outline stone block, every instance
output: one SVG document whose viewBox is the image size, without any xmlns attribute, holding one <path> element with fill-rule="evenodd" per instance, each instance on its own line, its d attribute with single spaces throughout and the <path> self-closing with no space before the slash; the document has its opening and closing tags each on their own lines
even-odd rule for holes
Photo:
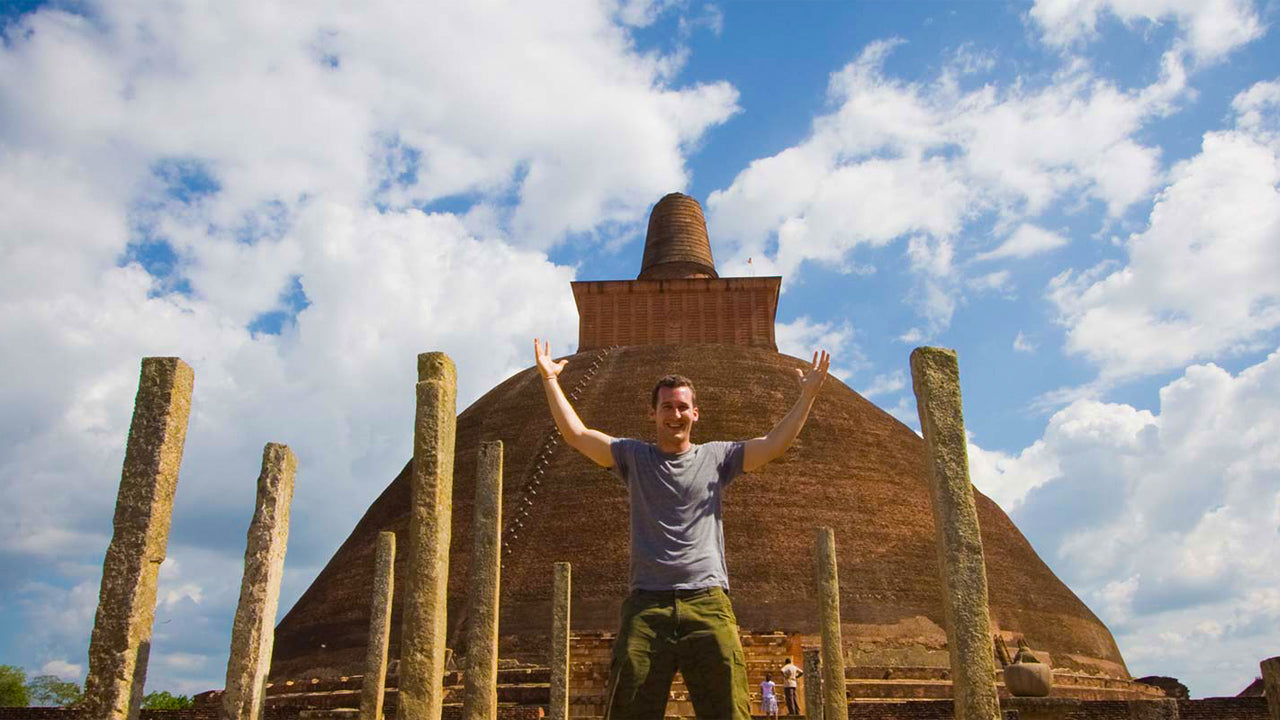
<svg viewBox="0 0 1280 720">
<path fill-rule="evenodd" d="M 296 458 L 289 448 L 283 444 L 268 443 L 264 448 L 260 475 L 258 479 L 255 511 L 248 530 L 241 592 L 233 626 L 225 689 L 221 702 L 223 720 L 261 720 L 266 680 L 270 668 L 279 595 L 287 546 L 291 505 L 297 464 Z"/>
<path fill-rule="evenodd" d="M 136 720 L 141 706 L 153 625 L 159 567 L 165 558 L 174 499 L 190 411 L 194 375 L 190 367 L 177 357 L 150 357 L 143 360 L 115 510 L 113 533 L 104 561 L 99 603 L 90 642 L 89 667 L 83 702 L 85 713 L 99 720 Z"/>
<path fill-rule="evenodd" d="M 463 720 L 495 720 L 497 715 L 498 633 L 501 556 L 503 464 L 503 445 L 500 441 L 482 442 L 479 451 L 472 524 L 473 541 L 468 574 L 469 606 L 467 617 L 467 645 Z"/>
<path fill-rule="evenodd" d="M 827 718 L 844 718 L 847 712 L 847 698 L 845 690 L 845 670 L 840 617 L 839 586 L 837 560 L 833 528 L 821 527 L 815 532 L 815 556 L 816 584 L 818 588 L 819 619 L 821 627 L 821 684 L 823 716 Z"/>
<path fill-rule="evenodd" d="M 967 440 L 964 429 L 957 355 L 952 349 L 921 347 L 913 351 L 910 358 L 913 383 L 925 446 L 931 503 L 937 536 L 937 547 L 943 594 L 944 618 L 952 672 L 956 720 L 997 720 L 1000 713 L 994 679 L 995 669 L 992 651 L 986 575 L 980 531 L 967 462 Z"/>
<path fill-rule="evenodd" d="M 552 648 L 550 690 L 550 717 L 554 720 L 568 720 L 569 712 L 571 597 L 571 564 L 567 562 L 556 562 L 554 567 L 552 613 Z"/>
<path fill-rule="evenodd" d="M 453 468 L 456 433 L 456 369 L 452 360 L 443 353 L 425 353 L 418 356 L 417 408 L 415 417 L 414 448 L 410 481 L 409 527 L 406 540 L 408 573 L 405 582 L 403 620 L 400 649 L 397 717 L 403 720 L 436 720 L 442 713 L 446 634 L 446 599 L 451 531 Z"/>
<path fill-rule="evenodd" d="M 379 533 L 375 562 L 371 603 L 369 637 L 361 695 L 360 720 L 383 720 L 383 709 L 388 661 L 388 651 L 394 590 L 394 567 L 396 550 L 395 533 L 384 531 Z"/>
</svg>

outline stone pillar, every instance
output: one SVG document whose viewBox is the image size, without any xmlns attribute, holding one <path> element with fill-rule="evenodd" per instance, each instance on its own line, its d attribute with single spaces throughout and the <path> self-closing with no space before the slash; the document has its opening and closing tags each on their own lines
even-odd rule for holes
<svg viewBox="0 0 1280 720">
<path fill-rule="evenodd" d="M 370 616 L 370 625 L 360 707 L 360 720 L 383 720 L 383 711 L 394 584 L 394 568 L 396 545 L 394 532 L 379 532 L 378 544 L 376 553 Z"/>
<path fill-rule="evenodd" d="M 86 716 L 101 720 L 136 720 L 142 700 L 153 623 L 159 568 L 166 555 L 173 503 L 191 404 L 193 370 L 178 358 L 151 357 L 142 359 L 140 380 L 127 444 L 115 511 L 113 535 L 105 555 L 99 602 L 89 648 L 89 668 L 82 707 Z"/>
<path fill-rule="evenodd" d="M 1264 686 L 1264 690 L 1269 710 L 1270 720 L 1280 720 L 1280 656 L 1263 660 L 1260 664 Z"/>
<path fill-rule="evenodd" d="M 407 542 L 408 573 L 403 600 L 404 605 L 400 649 L 397 717 L 403 720 L 436 720 L 441 717 L 446 637 L 446 599 L 451 528 L 453 470 L 456 422 L 456 370 L 453 362 L 445 353 L 420 353 L 418 361 L 417 405 L 414 434 L 414 449 L 410 482 L 410 514 Z"/>
<path fill-rule="evenodd" d="M 225 720 L 259 720 L 262 715 L 266 680 L 270 667 L 279 594 L 288 537 L 290 512 L 297 461 L 290 449 L 282 444 L 269 443 L 264 447 L 261 472 L 258 480 L 255 512 L 248 530 L 241 593 L 234 621 L 221 716 Z"/>
<path fill-rule="evenodd" d="M 497 674 L 502 518 L 503 446 L 501 441 L 482 442 L 479 452 L 472 522 L 473 542 L 468 575 L 469 603 L 463 720 L 497 720 Z"/>
<path fill-rule="evenodd" d="M 552 637 L 552 651 L 550 685 L 550 720 L 569 720 L 570 642 L 571 563 L 566 562 L 554 563 Z"/>
<path fill-rule="evenodd" d="M 821 626 L 821 683 L 823 715 L 830 720 L 843 720 L 848 714 L 845 687 L 845 671 L 841 629 L 837 561 L 833 529 L 829 527 L 819 527 L 816 532 L 815 552 L 819 610 L 819 619 Z"/>
<path fill-rule="evenodd" d="M 923 347 L 913 350 L 910 359 L 913 383 L 924 440 L 943 594 L 945 627 L 948 641 L 956 720 L 996 720 L 1000 717 L 989 619 L 987 584 L 980 531 L 967 460 L 967 440 L 964 429 L 957 357 L 952 349 Z"/>
<path fill-rule="evenodd" d="M 823 720 L 822 682 L 821 671 L 821 649 L 803 649 L 803 656 L 804 708 L 805 717 L 809 720 Z"/>
</svg>

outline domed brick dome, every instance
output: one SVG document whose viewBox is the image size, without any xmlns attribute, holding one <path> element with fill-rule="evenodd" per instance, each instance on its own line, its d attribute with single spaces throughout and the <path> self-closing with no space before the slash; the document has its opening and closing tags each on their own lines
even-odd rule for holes
<svg viewBox="0 0 1280 720">
<path fill-rule="evenodd" d="M 725 494 L 724 521 L 726 552 L 736 613 L 743 631 L 818 634 L 812 559 L 813 527 L 833 526 L 838 550 L 844 637 L 854 654 L 870 664 L 946 664 L 942 600 L 921 440 L 913 431 L 832 377 L 822 392 L 800 437 L 784 457 L 735 481 Z M 628 585 L 628 507 L 623 484 L 560 442 L 548 443 L 556 435 L 536 371 L 532 367 L 504 381 L 458 416 L 449 593 L 450 627 L 456 626 L 464 604 L 476 455 L 481 440 L 504 441 L 504 541 L 500 630 L 507 653 L 538 653 L 549 630 L 551 566 L 556 560 L 573 563 L 573 625 L 575 632 L 613 632 Z M 615 436 L 653 439 L 646 406 L 653 381 L 667 372 L 679 372 L 694 381 L 701 414 L 694 441 L 749 438 L 765 433 L 789 408 L 799 393 L 793 372 L 803 361 L 765 349 L 722 345 L 624 347 L 573 354 L 561 379 L 566 390 L 582 385 L 575 403 L 586 424 Z M 1000 507 L 978 492 L 977 502 L 987 567 L 993 629 L 1025 636 L 1032 646 L 1051 655 L 1054 665 L 1128 678 L 1123 661 L 1106 626 L 1050 571 Z M 352 534 L 277 629 L 273 675 L 359 674 L 364 657 L 374 550 L 378 530 L 407 531 L 408 467 L 371 506 Z M 392 655 L 398 646 L 399 620 L 393 622 Z M 396 608 L 404 585 L 396 583 Z"/>
<path fill-rule="evenodd" d="M 923 441 L 912 430 L 832 377 L 820 395 L 801 435 L 785 456 L 735 481 L 724 496 L 724 533 L 733 600 L 750 666 L 773 667 L 819 635 L 813 567 L 813 528 L 830 525 L 836 534 L 845 652 L 857 669 L 916 667 L 919 677 L 945 678 L 948 663 L 935 533 L 927 488 Z M 805 362 L 775 351 L 773 326 L 781 278 L 717 278 L 700 209 L 693 198 L 673 193 L 654 206 L 640 279 L 572 283 L 581 318 L 580 351 L 570 357 L 560 380 L 587 425 L 614 436 L 653 439 L 646 408 L 654 381 L 667 373 L 684 374 L 696 385 L 700 419 L 694 430 L 694 442 L 759 437 L 787 412 L 799 394 L 794 370 Z M 572 621 L 577 655 L 607 667 L 607 645 L 629 585 L 628 499 L 622 483 L 559 441 L 536 370 L 531 367 L 503 381 L 458 416 L 448 599 L 450 639 L 462 638 L 477 449 L 483 440 L 504 442 L 503 542 L 500 629 L 502 657 L 546 663 L 553 562 L 573 563 Z M 1054 575 L 1003 511 L 982 493 L 975 493 L 986 562 L 992 629 L 1007 639 L 1022 638 L 1061 671 L 1107 676 L 1087 684 L 1113 683 L 1115 693 L 1136 693 L 1114 639 L 1100 620 Z M 367 512 L 318 577 L 276 628 L 272 679 L 359 675 L 363 670 L 377 532 L 408 530 L 409 468 L 407 464 Z M 390 656 L 398 657 L 405 557 L 398 556 Z M 683 249 L 676 236 L 698 240 Z"/>
</svg>

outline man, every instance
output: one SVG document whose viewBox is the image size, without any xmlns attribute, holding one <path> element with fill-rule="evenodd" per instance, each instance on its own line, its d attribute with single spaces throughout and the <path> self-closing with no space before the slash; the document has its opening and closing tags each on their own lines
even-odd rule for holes
<svg viewBox="0 0 1280 720">
<path fill-rule="evenodd" d="M 784 679 L 784 693 L 789 715 L 800 715 L 797 695 L 797 678 L 804 675 L 803 671 L 797 666 L 793 662 L 792 658 L 788 657 L 785 665 L 780 669 Z"/>
<path fill-rule="evenodd" d="M 607 719 L 663 718 L 674 672 L 681 670 L 698 718 L 746 720 L 750 718 L 744 657 L 728 595 L 729 584 L 724 556 L 721 504 L 722 489 L 739 474 L 755 470 L 783 454 L 799 434 L 826 377 L 830 359 L 826 352 L 815 353 L 810 367 L 797 371 L 801 397 L 768 435 L 743 442 L 718 442 L 696 445 L 691 442 L 693 426 L 699 418 L 695 389 L 687 379 L 673 374 L 660 379 L 652 391 L 649 415 L 655 425 L 657 444 L 613 437 L 584 425 L 557 382 L 567 360 L 553 361 L 547 344 L 534 340 L 535 358 L 553 418 L 566 443 L 602 467 L 609 468 L 627 485 L 630 503 L 631 557 L 631 593 L 623 604 L 621 627 L 614 644 Z"/>
</svg>

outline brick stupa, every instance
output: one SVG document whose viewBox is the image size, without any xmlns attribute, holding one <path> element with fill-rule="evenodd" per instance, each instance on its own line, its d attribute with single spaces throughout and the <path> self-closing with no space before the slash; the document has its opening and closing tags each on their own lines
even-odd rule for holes
<svg viewBox="0 0 1280 720">
<path fill-rule="evenodd" d="M 851 698 L 923 699 L 949 696 L 948 659 L 933 521 L 926 486 L 922 440 L 911 429 L 834 378 L 828 381 L 799 440 L 784 457 L 737 481 L 725 494 L 724 521 L 727 562 L 752 685 L 819 640 L 811 542 L 815 526 L 833 527 L 838 551 L 842 626 Z M 760 436 L 783 416 L 798 395 L 794 372 L 804 361 L 776 352 L 774 325 L 780 277 L 721 278 L 716 271 L 701 209 L 694 199 L 674 193 L 659 200 L 652 213 L 640 275 L 636 280 L 573 282 L 580 317 L 579 346 L 560 379 L 586 424 L 615 436 L 653 439 L 646 406 L 655 378 L 677 371 L 695 382 L 701 414 L 695 442 Z M 573 716 L 601 714 L 609 647 L 628 588 L 628 509 L 625 488 L 612 476 L 558 441 L 535 367 L 504 380 L 458 416 L 449 602 L 451 637 L 460 642 L 467 597 L 466 581 L 477 449 L 482 441 L 501 440 L 505 446 L 504 519 L 500 631 L 503 662 L 548 665 L 553 562 L 573 563 Z M 1147 697 L 1160 692 L 1132 681 L 1110 631 L 1046 565 L 1000 507 L 980 493 L 975 493 L 988 574 L 992 628 L 1010 647 L 1023 638 L 1057 673 L 1054 694 L 1093 700 Z M 367 511 L 343 545 L 277 628 L 270 696 L 298 703 L 309 687 L 341 687 L 337 679 L 362 673 L 378 532 L 407 532 L 408 465 Z M 390 655 L 397 657 L 402 583 L 398 582 Z M 507 692 L 507 702 L 545 703 L 542 691 Z M 678 713 L 684 700 L 678 685 L 668 713 Z"/>
</svg>

